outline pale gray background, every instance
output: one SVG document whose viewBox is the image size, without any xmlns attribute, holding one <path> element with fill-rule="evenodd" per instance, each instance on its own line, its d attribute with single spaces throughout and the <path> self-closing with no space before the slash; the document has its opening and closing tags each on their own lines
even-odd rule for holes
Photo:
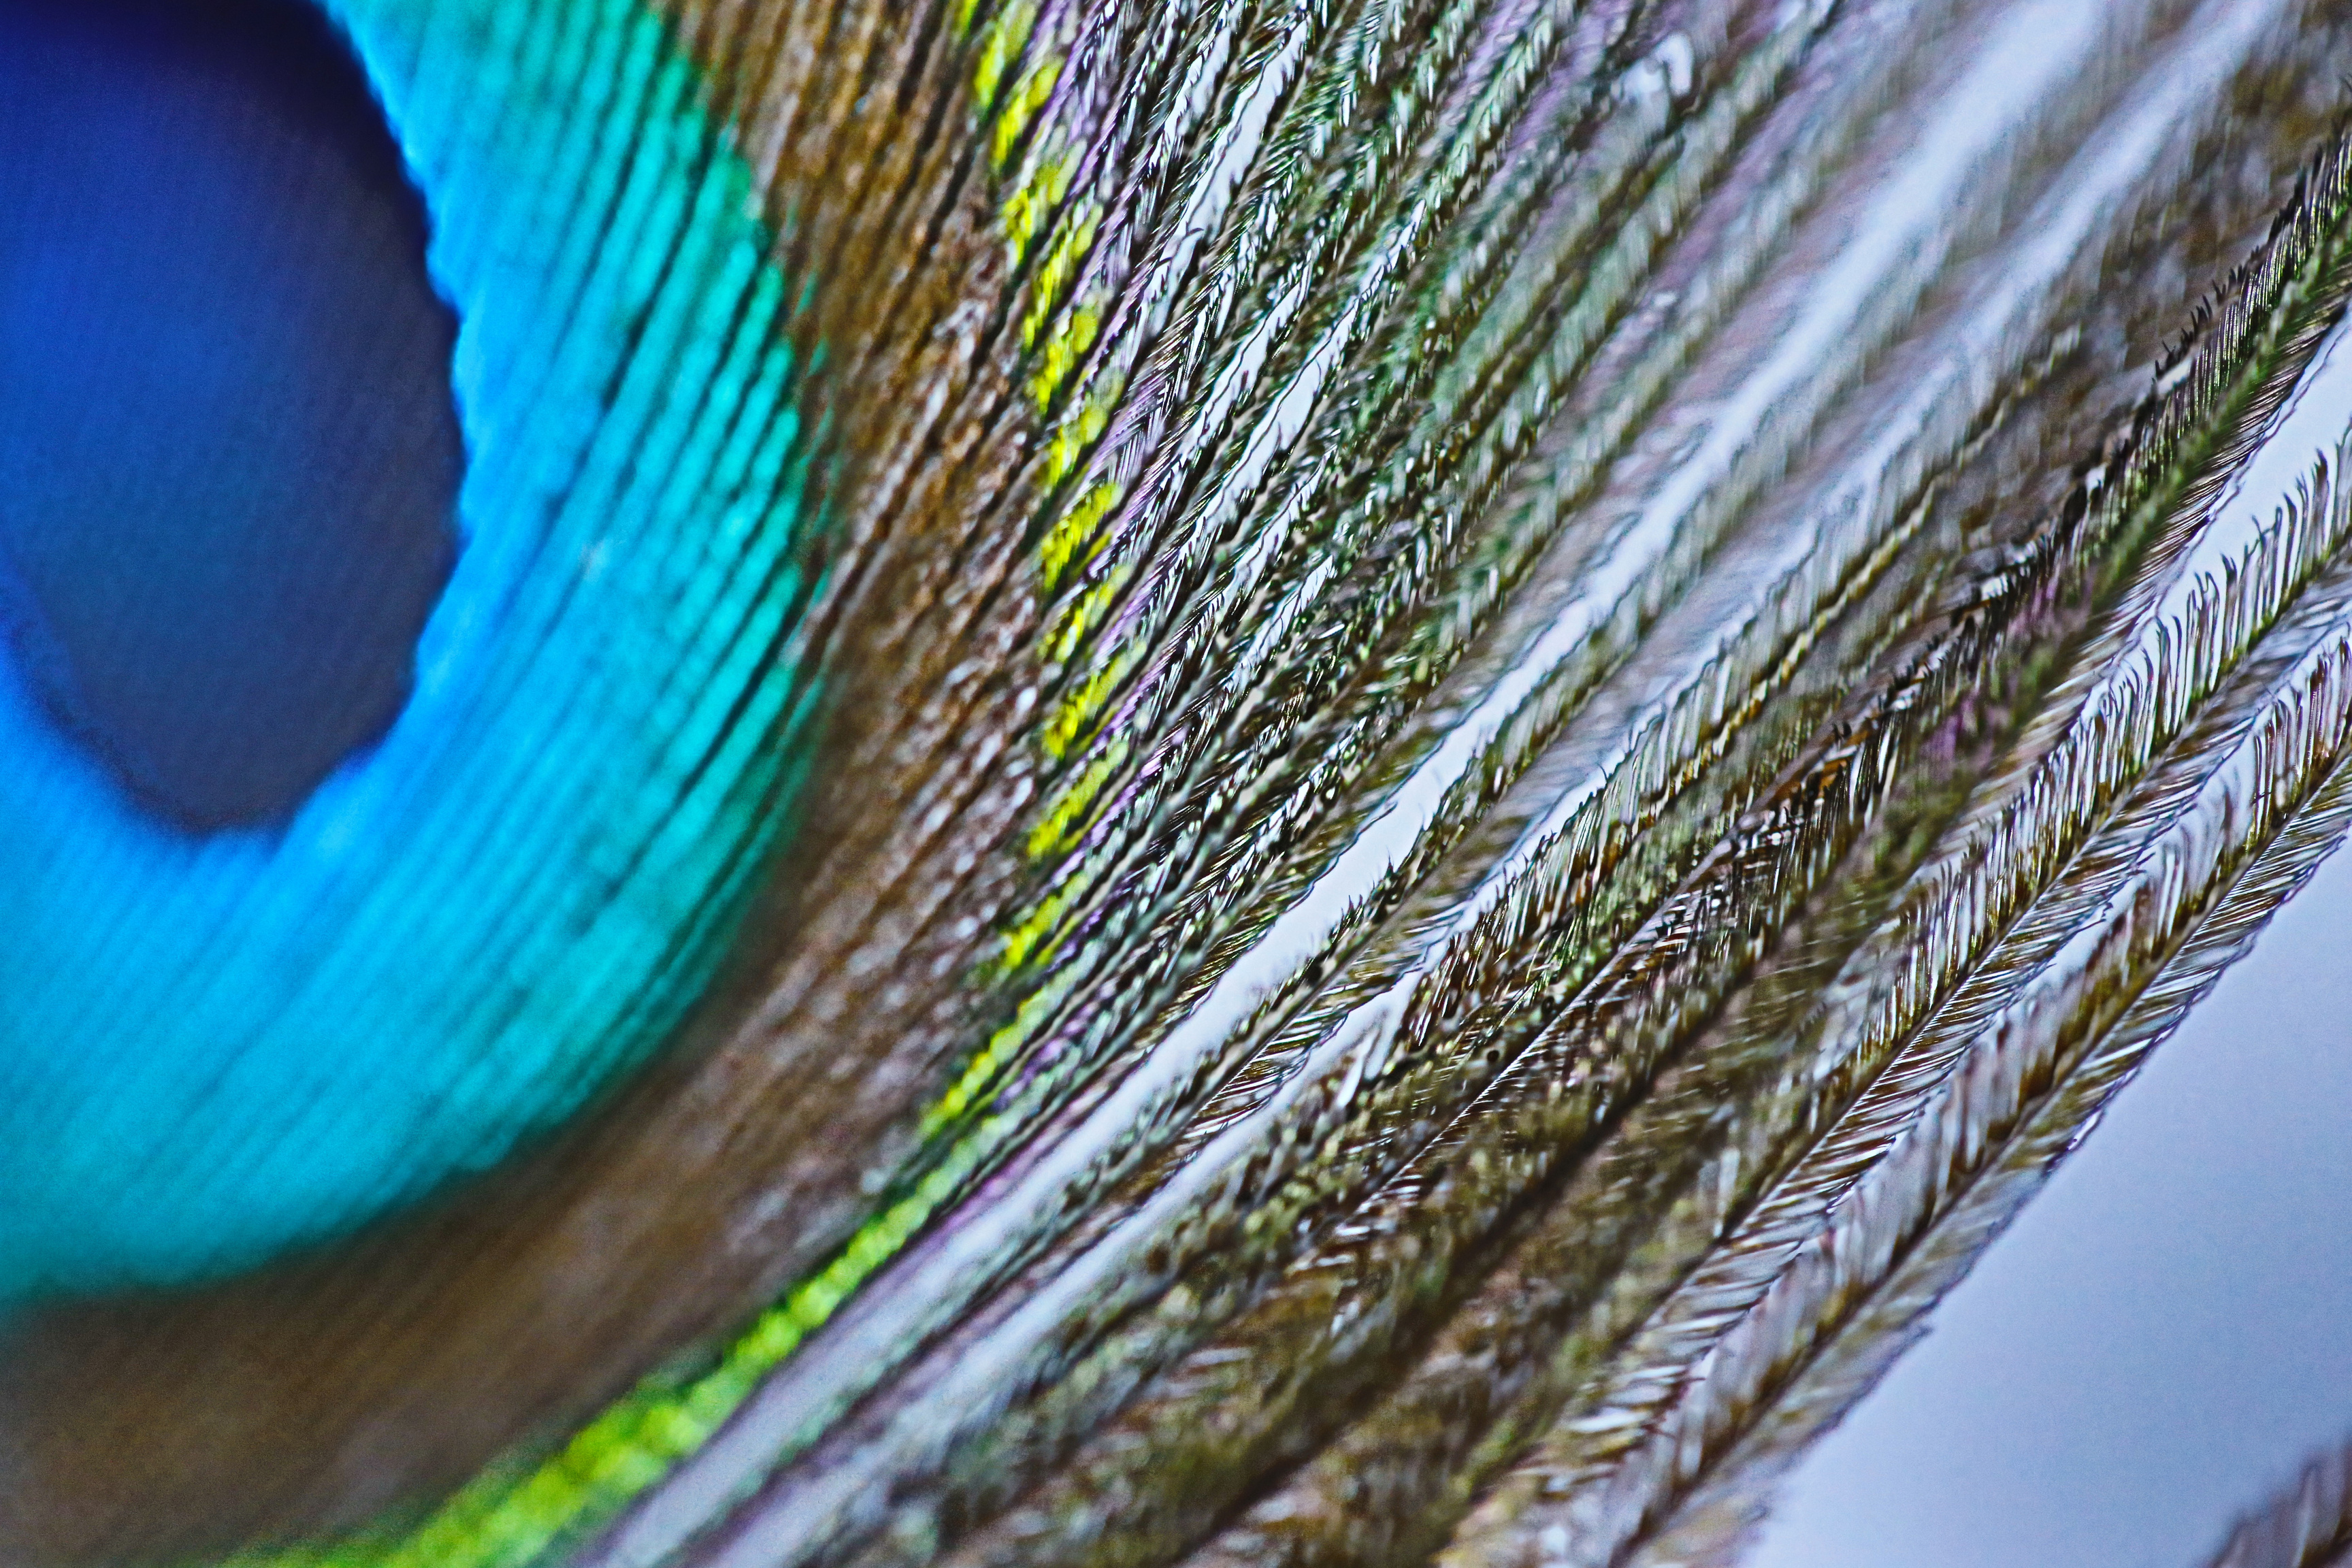
<svg viewBox="0 0 2352 1568">
<path fill-rule="evenodd" d="M 2352 1430 L 2352 855 L 2336 853 L 2114 1104 L 2101 1127 L 1937 1310 L 1932 1331 L 1795 1472 L 1748 1568 L 2197 1568 L 2232 1517 L 2287 1478 L 2307 1450 Z"/>
</svg>

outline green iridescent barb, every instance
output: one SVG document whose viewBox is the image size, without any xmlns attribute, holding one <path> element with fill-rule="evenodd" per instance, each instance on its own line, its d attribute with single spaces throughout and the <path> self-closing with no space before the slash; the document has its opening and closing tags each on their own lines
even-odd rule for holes
<svg viewBox="0 0 2352 1568">
<path fill-rule="evenodd" d="M 715 790 L 730 924 L 678 931 L 654 1064 L 497 1169 L 260 1271 L 153 1298 L 60 1300 L 25 1318 L 0 1392 L 0 1559 L 301 1568 L 1031 1568 L 1731 1563 L 1788 1464 L 1902 1352 L 1934 1304 L 2352 822 L 2352 158 L 2338 75 L 2352 22 L 2325 0 L 1171 0 L 1163 3 L 348 0 L 343 20 L 426 195 L 493 234 L 445 265 L 530 310 L 560 360 L 589 306 L 643 329 L 685 289 L 712 342 L 663 350 L 683 429 L 785 420 L 736 506 L 647 481 L 646 500 L 762 546 L 777 592 L 706 740 L 751 782 Z M 586 447 L 635 405 L 617 391 L 556 421 Z M 667 624 L 707 659 L 688 597 Z M 534 136 L 570 160 L 532 184 Z"/>
</svg>

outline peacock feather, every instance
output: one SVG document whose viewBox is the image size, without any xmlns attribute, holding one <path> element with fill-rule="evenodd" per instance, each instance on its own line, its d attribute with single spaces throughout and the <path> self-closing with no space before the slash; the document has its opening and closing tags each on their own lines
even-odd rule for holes
<svg viewBox="0 0 2352 1568">
<path fill-rule="evenodd" d="M 1297 1568 L 1732 1563 L 1783 1468 L 1915 1339 L 1932 1307 L 2352 821 L 2352 142 L 2343 128 L 2352 12 L 2308 0 L 0 0 L 0 1562 L 270 1568 Z"/>
<path fill-rule="evenodd" d="M 2313 1454 L 2295 1479 L 2262 1506 L 2238 1520 L 2207 1568 L 2333 1568 L 2352 1547 L 2352 1447 Z"/>
</svg>

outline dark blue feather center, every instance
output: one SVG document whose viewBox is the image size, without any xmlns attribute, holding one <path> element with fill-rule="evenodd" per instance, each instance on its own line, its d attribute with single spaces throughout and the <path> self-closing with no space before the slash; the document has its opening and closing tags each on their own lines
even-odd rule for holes
<svg viewBox="0 0 2352 1568">
<path fill-rule="evenodd" d="M 299 3 L 0 0 L 0 605 L 20 669 L 51 713 L 150 810 L 195 831 L 282 821 L 341 763 L 384 734 L 410 691 L 416 641 L 455 559 L 453 512 L 465 458 L 449 380 L 456 321 L 427 278 L 425 213 L 360 67 L 326 19 Z"/>
</svg>

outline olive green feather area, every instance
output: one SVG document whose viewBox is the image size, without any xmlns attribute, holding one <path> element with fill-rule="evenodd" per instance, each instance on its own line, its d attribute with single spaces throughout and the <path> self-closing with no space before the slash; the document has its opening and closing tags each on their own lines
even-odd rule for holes
<svg viewBox="0 0 2352 1568">
<path fill-rule="evenodd" d="M 2346 22 L 2315 0 L 1409 0 L 821 6 L 710 0 L 662 26 L 773 236 L 828 512 L 823 582 L 794 650 L 828 697 L 798 829 L 744 948 L 674 1051 L 562 1139 L 361 1243 L 198 1293 L 62 1308 L 24 1329 L 0 1404 L 0 1521 L 37 1561 L 501 1568 L 532 1564 L 1586 1564 L 1728 1561 L 1780 1467 L 1864 1388 L 2140 1059 L 2343 832 L 2352 797 L 2352 508 L 2336 428 L 2312 439 L 2352 280 L 2352 178 L 2336 138 Z"/>
<path fill-rule="evenodd" d="M 1160 231 L 1172 303 L 1130 373 L 1113 311 L 1096 351 L 1121 394 L 1040 541 L 1058 614 L 1022 847 L 1040 868 L 1002 931 L 998 982 L 1021 1002 L 937 1110 L 946 1161 L 890 1220 L 932 1226 L 882 1270 L 847 1254 L 860 1292 L 588 1561 L 1078 1563 L 1629 1560 L 1662 1531 L 1742 1511 L 1724 1489 L 1771 1451 L 1768 1416 L 1836 1408 L 1814 1388 L 1921 1299 L 1914 1257 L 1964 1258 L 1999 1175 L 2084 1117 L 2180 997 L 2333 834 L 2330 739 L 2293 789 L 2225 775 L 2223 817 L 2252 800 L 2316 803 L 2245 831 L 2158 932 L 2053 1004 L 2024 1112 L 1981 1111 L 1990 1150 L 1923 1196 L 1914 1138 L 1979 1066 L 1957 1045 L 2054 964 L 2028 911 L 2080 938 L 2157 818 L 2117 814 L 2207 705 L 2252 722 L 2232 661 L 2053 752 L 2098 672 L 2127 659 L 2147 608 L 2341 307 L 2333 164 L 2158 403 L 2132 411 L 2184 301 L 2127 280 L 2213 277 L 2264 224 L 2324 125 L 2299 99 L 2322 40 L 2260 12 L 2115 14 L 2053 35 L 2114 73 L 2087 93 L 2057 52 L 2021 74 L 2020 40 L 2052 48 L 2051 12 L 1697 8 L 1235 16 L 1231 121 L 1205 134 L 1180 221 Z M 1882 1272 L 1772 1290 L 1851 1224 L 1869 1175 L 1918 1205 L 1859 1245 Z M 2296 604 L 2336 535 L 2307 522 L 2243 574 L 2283 574 L 2265 616 Z M 2273 135 L 2245 188 L 2189 175 Z M 1959 28 L 1995 23 L 1968 71 L 1930 62 Z M 2204 752 L 2147 788 L 2170 804 L 2221 764 Z M 2131 1017 L 2084 1016 L 2080 994 L 2133 998 Z M 2251 92 L 2277 121 L 2219 116 Z"/>
</svg>

